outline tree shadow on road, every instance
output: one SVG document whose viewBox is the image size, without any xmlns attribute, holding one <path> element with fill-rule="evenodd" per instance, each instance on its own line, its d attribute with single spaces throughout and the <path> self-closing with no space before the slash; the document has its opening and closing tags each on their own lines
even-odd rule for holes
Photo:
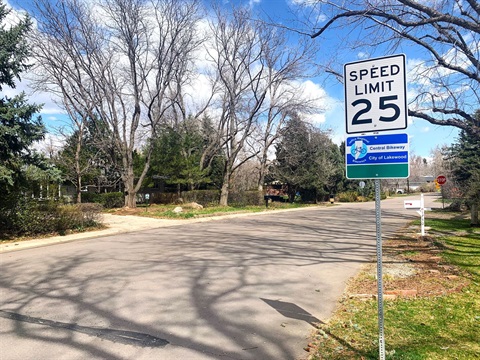
<svg viewBox="0 0 480 360">
<path fill-rule="evenodd" d="M 161 358 L 163 352 L 172 347 L 183 348 L 206 358 L 255 359 L 296 359 L 304 346 L 289 342 L 294 328 L 305 333 L 299 336 L 301 342 L 308 334 L 308 327 L 302 325 L 319 323 L 317 296 L 332 292 L 327 279 L 333 272 L 323 273 L 324 266 L 330 264 L 355 271 L 361 263 L 370 262 L 375 252 L 374 220 L 370 223 L 356 217 L 357 211 L 347 209 L 348 223 L 335 222 L 334 212 L 287 215 L 275 215 L 193 224 L 167 229 L 158 229 L 79 242 L 71 251 L 66 245 L 49 254 L 48 248 L 25 251 L 8 256 L 2 255 L 2 272 L 0 276 L 0 317 L 9 324 L 2 332 L 24 345 L 24 341 L 72 348 L 84 358 L 116 359 L 128 356 L 132 358 Z M 291 328 L 284 330 L 280 325 L 286 315 L 292 320 Z M 272 329 L 262 320 L 266 317 L 278 322 L 278 328 Z M 311 299 L 312 307 L 307 309 L 299 301 L 306 298 Z M 386 212 L 385 217 L 395 222 L 394 215 Z M 37 331 L 40 327 L 51 331 Z M 302 289 L 300 294 L 291 289 Z M 290 279 L 281 274 L 293 275 Z M 309 283 L 317 283 L 313 289 Z"/>
</svg>

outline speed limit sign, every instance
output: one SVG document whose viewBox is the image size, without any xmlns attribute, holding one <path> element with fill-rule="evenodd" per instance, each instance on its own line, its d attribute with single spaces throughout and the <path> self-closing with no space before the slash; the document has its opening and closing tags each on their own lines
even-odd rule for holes
<svg viewBox="0 0 480 360">
<path fill-rule="evenodd" d="M 407 128 L 407 110 L 406 87 L 405 54 L 395 55 L 344 64 L 346 124 L 346 134 L 387 131 Z"/>
</svg>

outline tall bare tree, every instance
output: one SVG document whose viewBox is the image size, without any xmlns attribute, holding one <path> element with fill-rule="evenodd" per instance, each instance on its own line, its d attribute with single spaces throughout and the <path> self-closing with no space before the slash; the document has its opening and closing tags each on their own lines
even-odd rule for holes
<svg viewBox="0 0 480 360">
<path fill-rule="evenodd" d="M 215 17 L 209 25 L 214 38 L 209 54 L 219 80 L 219 91 L 217 107 L 219 108 L 219 114 L 216 120 L 218 141 L 217 142 L 223 149 L 225 156 L 224 178 L 221 192 L 220 205 L 224 206 L 228 205 L 228 196 L 233 171 L 257 154 L 245 155 L 244 149 L 247 141 L 254 129 L 254 125 L 266 96 L 266 89 L 264 81 L 266 73 L 266 66 L 261 60 L 263 45 L 259 27 L 251 20 L 247 9 L 237 8 L 230 15 L 219 7 L 215 9 Z"/>
<path fill-rule="evenodd" d="M 416 47 L 426 60 L 418 63 L 416 71 L 417 77 L 416 97 L 409 105 L 409 115 L 437 125 L 450 125 L 464 130 L 480 139 L 480 128 L 474 120 L 474 114 L 480 100 L 480 4 L 474 0 L 431 1 L 399 0 L 350 0 L 342 2 L 323 0 L 305 2 L 306 6 L 317 6 L 316 12 L 327 16 L 327 20 L 316 25 L 317 30 L 309 35 L 313 38 L 319 37 L 336 28 L 348 29 L 352 48 L 373 49 L 379 46 L 389 46 L 388 51 L 397 51 L 405 42 Z M 330 69 L 335 74 L 340 74 L 338 70 Z"/>
<path fill-rule="evenodd" d="M 233 173 L 246 162 L 258 155 L 259 165 L 259 190 L 263 185 L 269 150 L 278 137 L 277 132 L 282 126 L 289 112 L 300 111 L 307 113 L 313 109 L 314 99 L 305 99 L 298 90 L 300 86 L 294 84 L 307 76 L 314 50 L 312 42 L 306 41 L 296 45 L 290 45 L 289 40 L 284 32 L 254 20 L 246 8 L 233 8 L 231 14 L 216 7 L 216 16 L 211 22 L 210 28 L 213 35 L 213 43 L 209 53 L 215 69 L 217 107 L 219 114 L 216 122 L 218 139 L 212 143 L 221 146 L 226 157 L 220 204 L 227 205 L 229 188 Z"/>
<path fill-rule="evenodd" d="M 125 191 L 125 206 L 136 207 L 136 195 L 149 168 L 151 152 L 149 138 L 155 135 L 156 128 L 174 108 L 181 95 L 178 87 L 188 75 L 187 69 L 192 61 L 191 55 L 198 43 L 196 39 L 196 25 L 199 18 L 199 6 L 197 1 L 179 0 L 102 0 L 90 2 L 79 0 L 60 1 L 55 4 L 46 0 L 37 0 L 36 7 L 38 30 L 34 38 L 39 72 L 42 76 L 39 81 L 47 79 L 45 88 L 60 95 L 66 107 L 73 107 L 77 113 L 108 124 L 112 135 L 111 141 L 122 158 L 121 175 Z M 145 145 L 145 164 L 140 174 L 134 174 L 133 152 L 141 145 Z"/>
<path fill-rule="evenodd" d="M 267 95 L 262 107 L 262 111 L 256 124 L 258 137 L 253 139 L 253 148 L 257 148 L 259 165 L 258 190 L 262 192 L 267 167 L 269 162 L 269 154 L 274 144 L 279 138 L 282 130 L 290 116 L 298 113 L 305 114 L 316 113 L 323 110 L 319 106 L 319 99 L 304 93 L 301 81 L 314 75 L 316 67 L 313 62 L 316 50 L 315 43 L 304 39 L 294 42 L 288 38 L 285 30 L 264 25 L 261 29 L 261 37 L 264 41 L 261 58 L 266 68 L 265 83 Z"/>
</svg>

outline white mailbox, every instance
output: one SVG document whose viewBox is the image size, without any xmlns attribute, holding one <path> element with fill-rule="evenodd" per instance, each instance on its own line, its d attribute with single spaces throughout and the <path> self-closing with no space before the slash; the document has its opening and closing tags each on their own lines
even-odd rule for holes
<svg viewBox="0 0 480 360">
<path fill-rule="evenodd" d="M 421 201 L 419 200 L 404 200 L 404 208 L 407 209 L 420 209 L 421 207 Z"/>
</svg>

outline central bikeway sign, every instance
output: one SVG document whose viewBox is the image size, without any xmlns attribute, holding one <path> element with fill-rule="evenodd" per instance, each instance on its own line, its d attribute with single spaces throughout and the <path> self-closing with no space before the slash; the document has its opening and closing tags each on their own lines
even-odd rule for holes
<svg viewBox="0 0 480 360">
<path fill-rule="evenodd" d="M 376 179 L 399 178 L 408 178 L 409 174 L 409 148 L 408 135 L 404 133 L 400 134 L 377 135 L 348 137 L 346 140 L 346 174 L 348 179 Z"/>
</svg>

